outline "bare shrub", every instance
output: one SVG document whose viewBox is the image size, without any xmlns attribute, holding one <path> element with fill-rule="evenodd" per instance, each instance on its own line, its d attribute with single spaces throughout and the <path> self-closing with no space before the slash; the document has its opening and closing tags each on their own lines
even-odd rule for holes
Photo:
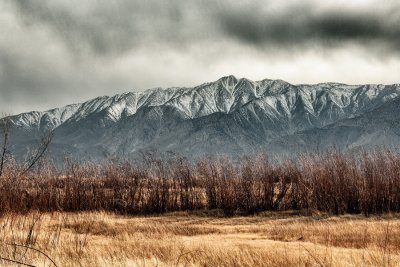
<svg viewBox="0 0 400 267">
<path fill-rule="evenodd" d="M 368 153 L 346 154 L 333 149 L 324 153 L 300 155 L 294 159 L 283 161 L 272 161 L 265 155 L 248 156 L 235 161 L 225 157 L 203 158 L 193 162 L 179 156 L 175 156 L 165 159 L 154 155 L 148 156 L 140 163 L 118 160 L 110 160 L 107 164 L 80 163 L 67 159 L 62 168 L 56 168 L 51 161 L 43 161 L 34 168 L 29 168 L 14 161 L 9 161 L 8 167 L 4 169 L 0 183 L 0 213 L 8 212 L 51 211 L 109 211 L 125 214 L 146 214 L 193 210 L 222 210 L 226 215 L 245 214 L 252 214 L 264 211 L 283 211 L 290 210 L 327 212 L 333 214 L 377 214 L 400 211 L 400 154 L 380 148 Z"/>
</svg>

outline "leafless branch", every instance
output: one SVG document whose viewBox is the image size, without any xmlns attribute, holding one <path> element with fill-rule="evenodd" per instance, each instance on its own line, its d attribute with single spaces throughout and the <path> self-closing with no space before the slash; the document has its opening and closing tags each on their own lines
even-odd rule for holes
<svg viewBox="0 0 400 267">
<path fill-rule="evenodd" d="M 40 143 L 37 149 L 35 149 L 30 158 L 26 163 L 25 166 L 24 170 L 20 173 L 20 177 L 26 173 L 43 157 L 51 142 L 54 135 L 53 131 L 49 131 L 42 136 Z"/>
<path fill-rule="evenodd" d="M 8 116 L 6 115 L 1 115 L 0 118 L 0 130 L 2 131 L 3 139 L 0 158 L 0 177 L 2 176 L 4 167 L 7 150 L 9 134 L 10 120 Z"/>
<path fill-rule="evenodd" d="M 22 245 L 11 243 L 6 243 L 6 244 L 11 246 L 22 247 L 33 250 L 37 252 L 38 252 L 43 255 L 48 259 L 51 261 L 54 266 L 58 267 L 56 263 L 49 257 L 51 256 L 49 256 L 45 253 L 40 250 L 30 246 Z M 31 266 L 30 264 L 29 266 Z"/>
</svg>

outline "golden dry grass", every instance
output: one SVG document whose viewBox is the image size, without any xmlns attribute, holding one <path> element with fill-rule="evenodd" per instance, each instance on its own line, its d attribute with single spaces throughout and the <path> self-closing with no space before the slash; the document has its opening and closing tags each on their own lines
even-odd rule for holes
<svg viewBox="0 0 400 267">
<path fill-rule="evenodd" d="M 318 214 L 308 217 L 285 213 L 269 213 L 257 216 L 227 218 L 197 214 L 178 213 L 148 217 L 129 217 L 107 213 L 98 212 L 94 213 L 66 213 L 40 214 L 32 213 L 25 215 L 6 214 L 0 218 L 0 256 L 6 258 L 39 266 L 53 266 L 50 261 L 38 252 L 24 247 L 18 247 L 9 244 L 21 244 L 34 247 L 51 256 L 59 266 L 400 266 L 400 217 L 393 215 L 367 218 L 362 216 L 353 216 L 331 217 Z M 13 263 L 2 260 L 0 266 L 18 266 Z"/>
</svg>

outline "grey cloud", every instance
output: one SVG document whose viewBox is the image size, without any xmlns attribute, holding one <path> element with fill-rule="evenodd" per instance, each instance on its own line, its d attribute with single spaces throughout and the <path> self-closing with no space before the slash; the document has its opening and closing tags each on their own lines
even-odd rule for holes
<svg viewBox="0 0 400 267">
<path fill-rule="evenodd" d="M 119 54 L 142 45 L 148 45 L 160 43 L 181 46 L 193 41 L 205 38 L 211 28 L 205 26 L 208 22 L 207 18 L 203 20 L 201 15 L 193 11 L 203 11 L 207 12 L 207 8 L 202 7 L 201 2 L 191 1 L 184 2 L 175 0 L 167 1 L 132 1 L 128 0 L 114 1 L 72 1 L 70 5 L 58 4 L 62 1 L 55 1 L 45 0 L 41 1 L 17 0 L 12 2 L 27 26 L 34 25 L 40 25 L 51 29 L 66 42 L 67 46 L 77 52 L 92 52 L 97 55 Z"/>
<path fill-rule="evenodd" d="M 76 12 L 81 7 L 72 5 L 68 7 L 55 5 L 48 1 L 22 1 L 15 1 L 16 7 L 20 13 L 23 20 L 27 26 L 42 26 L 49 27 L 54 33 L 63 38 L 69 48 L 77 52 L 84 50 L 88 48 L 95 53 L 100 54 L 109 53 L 113 51 L 123 51 L 134 45 L 140 38 L 137 33 L 137 24 L 126 20 L 129 14 L 129 8 L 118 10 L 113 9 L 114 5 L 109 5 L 105 10 L 94 8 L 85 14 L 80 14 Z M 112 18 L 113 10 L 116 14 Z M 129 16 L 133 18 L 134 14 Z"/>
<path fill-rule="evenodd" d="M 302 53 L 290 54 L 286 52 L 310 51 L 309 44 L 316 45 L 324 51 L 334 52 L 337 47 L 350 44 L 379 58 L 379 62 L 388 62 L 389 57 L 398 60 L 400 39 L 400 5 L 390 0 L 382 2 L 371 0 L 380 7 L 371 4 L 363 9 L 341 7 L 337 8 L 321 8 L 321 0 L 276 0 L 272 1 L 254 0 L 170 0 L 166 1 L 148 0 L 0 0 L 0 18 L 5 34 L 0 36 L 0 109 L 15 112 L 27 110 L 48 108 L 85 100 L 90 97 L 158 86 L 188 86 L 218 78 L 217 76 L 232 74 L 223 72 L 249 73 L 257 67 L 260 73 L 275 63 L 279 66 L 276 76 L 288 73 L 288 69 L 277 63 L 290 64 L 291 56 Z M 388 70 L 387 79 L 393 81 L 395 70 Z M 322 59 L 312 51 L 310 61 Z M 261 78 L 268 78 L 269 73 L 265 73 Z M 308 77 L 315 77 L 314 73 L 308 73 Z"/>
<path fill-rule="evenodd" d="M 47 105 L 55 101 L 64 104 L 69 104 L 68 101 L 72 101 L 71 96 L 76 95 L 80 91 L 76 89 L 77 83 L 76 81 L 78 77 L 71 77 L 71 73 L 59 73 L 59 70 L 53 68 L 49 65 L 40 63 L 35 60 L 29 65 L 25 59 L 17 55 L 2 53 L 0 54 L 1 69 L 0 82 L 1 93 L 0 98 L 0 111 L 12 112 L 12 113 L 25 111 L 27 107 L 37 109 L 45 109 L 52 106 Z M 63 99 L 69 99 L 64 102 Z"/>
<path fill-rule="evenodd" d="M 160 43 L 174 47 L 185 47 L 197 42 L 215 42 L 227 37 L 262 48 L 297 47 L 313 42 L 322 46 L 340 45 L 344 43 L 352 42 L 368 46 L 365 42 L 381 43 L 395 50 L 399 50 L 400 36 L 399 20 L 400 14 L 399 4 L 392 1 L 386 1 L 379 5 L 387 7 L 380 10 L 372 6 L 367 10 L 350 10 L 345 8 L 321 11 L 319 1 L 306 1 L 298 2 L 288 1 L 286 7 L 277 11 L 272 3 L 279 1 L 239 1 L 235 4 L 228 0 L 178 1 L 135 0 L 107 1 L 96 0 L 80 1 L 70 1 L 70 5 L 58 0 L 43 0 L 39 1 L 25 0 L 14 0 L 14 5 L 27 25 L 41 25 L 49 27 L 65 41 L 67 46 L 77 52 L 91 52 L 97 55 L 111 55 L 120 54 L 143 45 L 155 45 Z"/>
<path fill-rule="evenodd" d="M 399 50 L 400 38 L 400 29 L 398 26 L 400 22 L 400 11 L 397 4 L 393 4 L 385 9 L 380 9 L 374 10 L 373 6 L 368 10 L 335 10 L 321 11 L 317 9 L 318 5 L 305 4 L 300 6 L 296 5 L 290 6 L 284 10 L 279 12 L 272 10 L 262 8 L 262 4 L 231 10 L 229 13 L 222 12 L 217 15 L 219 23 L 226 34 L 243 42 L 258 46 L 273 46 L 300 47 L 312 43 L 324 46 L 341 45 L 347 43 L 356 43 L 362 46 L 366 46 L 380 44 L 387 46 L 394 50 Z"/>
</svg>

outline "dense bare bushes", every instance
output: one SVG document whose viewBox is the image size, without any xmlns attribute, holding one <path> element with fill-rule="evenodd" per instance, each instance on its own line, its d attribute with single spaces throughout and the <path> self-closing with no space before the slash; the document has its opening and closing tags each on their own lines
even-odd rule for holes
<svg viewBox="0 0 400 267">
<path fill-rule="evenodd" d="M 332 150 L 322 154 L 312 154 L 302 155 L 288 161 L 271 162 L 266 155 L 246 157 L 234 161 L 226 158 L 204 158 L 194 162 L 178 157 L 172 157 L 166 160 L 153 156 L 146 156 L 140 164 L 135 164 L 124 161 L 111 161 L 105 165 L 81 164 L 67 160 L 62 168 L 57 169 L 51 164 L 43 162 L 22 175 L 23 166 L 12 164 L 5 165 L 0 182 L 0 212 L 25 212 L 34 210 L 43 211 L 80 211 L 103 210 L 127 214 L 142 214 L 189 210 L 220 209 L 227 215 L 256 213 L 261 211 L 304 210 L 317 210 L 334 214 L 354 213 L 375 214 L 400 211 L 400 155 L 387 150 L 377 150 L 370 153 L 345 154 Z"/>
</svg>

